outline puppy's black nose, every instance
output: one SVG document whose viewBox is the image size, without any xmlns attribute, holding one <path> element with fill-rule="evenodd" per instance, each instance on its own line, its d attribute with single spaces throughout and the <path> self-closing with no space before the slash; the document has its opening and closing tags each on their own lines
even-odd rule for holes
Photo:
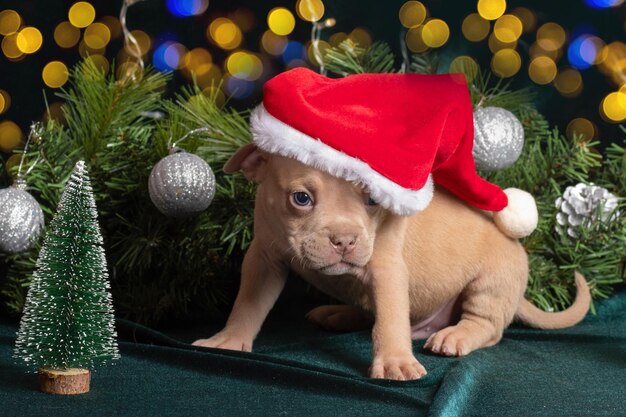
<svg viewBox="0 0 626 417">
<path fill-rule="evenodd" d="M 334 235 L 329 236 L 330 243 L 338 254 L 347 254 L 353 251 L 356 245 L 357 235 L 351 234 L 334 234 Z"/>
</svg>

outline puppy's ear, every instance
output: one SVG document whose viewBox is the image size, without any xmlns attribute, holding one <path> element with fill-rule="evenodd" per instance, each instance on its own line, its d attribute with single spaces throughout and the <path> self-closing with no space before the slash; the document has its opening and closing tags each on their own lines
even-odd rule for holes
<svg viewBox="0 0 626 417">
<path fill-rule="evenodd" d="M 251 181 L 260 182 L 262 178 L 262 174 L 268 160 L 268 155 L 264 152 L 260 150 L 253 144 L 247 144 L 238 149 L 235 153 L 224 165 L 223 170 L 226 173 L 232 173 L 241 170 L 246 178 Z"/>
</svg>

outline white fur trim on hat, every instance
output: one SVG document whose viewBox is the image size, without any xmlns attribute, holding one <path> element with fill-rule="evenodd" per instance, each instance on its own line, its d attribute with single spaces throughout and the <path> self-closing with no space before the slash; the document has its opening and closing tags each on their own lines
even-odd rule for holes
<svg viewBox="0 0 626 417">
<path fill-rule="evenodd" d="M 262 150 L 298 160 L 304 164 L 326 172 L 336 177 L 341 178 L 365 187 L 373 200 L 380 205 L 399 215 L 411 215 L 426 208 L 432 199 L 434 188 L 432 179 L 430 174 L 423 188 L 416 190 L 406 189 L 372 169 L 368 164 L 356 158 L 350 156 L 327 145 L 320 140 L 307 135 L 286 124 L 268 113 L 261 103 L 251 114 L 251 128 L 253 136 L 253 142 Z"/>
<path fill-rule="evenodd" d="M 501 211 L 494 213 L 494 222 L 501 231 L 508 236 L 514 238 L 520 238 L 528 236 L 536 229 L 538 222 L 538 213 L 535 201 L 531 194 L 525 191 L 515 188 L 507 188 L 504 191 L 508 198 L 508 205 Z"/>
</svg>

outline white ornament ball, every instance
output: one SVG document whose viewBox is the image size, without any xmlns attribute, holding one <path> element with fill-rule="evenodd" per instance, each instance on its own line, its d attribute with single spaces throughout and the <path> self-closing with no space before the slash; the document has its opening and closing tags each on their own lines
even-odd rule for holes
<svg viewBox="0 0 626 417">
<path fill-rule="evenodd" d="M 15 254 L 31 248 L 35 243 L 39 237 L 44 227 L 44 216 L 40 206 L 33 196 L 26 191 L 26 185 L 22 180 L 18 180 L 14 185 L 0 190 L 0 251 Z"/>
<path fill-rule="evenodd" d="M 213 199 L 216 190 L 215 177 L 208 163 L 196 155 L 185 152 L 175 152 L 164 158 L 155 165 L 149 177 L 149 193 L 152 201 L 159 211 L 167 216 L 179 218 L 195 215 L 205 210 L 210 204 Z"/>
<path fill-rule="evenodd" d="M 519 157 L 522 151 L 524 143 L 524 132 L 522 124 L 513 113 L 498 107 L 479 107 L 474 112 L 474 140 L 473 155 L 478 168 L 485 171 L 497 171 L 511 166 Z"/>
</svg>

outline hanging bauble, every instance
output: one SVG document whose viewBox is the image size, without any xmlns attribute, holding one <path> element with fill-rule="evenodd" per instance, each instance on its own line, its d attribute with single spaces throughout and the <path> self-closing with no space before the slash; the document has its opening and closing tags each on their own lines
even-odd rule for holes
<svg viewBox="0 0 626 417">
<path fill-rule="evenodd" d="M 44 216 L 40 206 L 33 196 L 26 191 L 26 185 L 25 181 L 18 178 L 12 186 L 0 190 L 0 251 L 7 252 L 13 254 L 24 251 L 32 247 L 39 237 L 44 225 Z"/>
<path fill-rule="evenodd" d="M 479 107 L 474 112 L 474 141 L 473 154 L 477 168 L 487 171 L 496 171 L 511 166 L 520 156 L 524 142 L 524 131 L 521 123 L 513 113 L 498 107 Z"/>
<path fill-rule="evenodd" d="M 566 234 L 573 238 L 577 238 L 579 234 L 578 231 L 582 226 L 589 230 L 593 230 L 599 223 L 609 224 L 618 217 L 620 213 L 616 209 L 619 203 L 619 199 L 605 188 L 591 184 L 578 183 L 576 186 L 568 186 L 562 196 L 556 199 L 555 206 L 559 211 L 556 216 L 557 223 L 555 227 L 557 232 L 562 235 Z"/>
<path fill-rule="evenodd" d="M 151 200 L 160 212 L 171 217 L 185 217 L 197 214 L 203 211 L 210 205 L 216 191 L 215 177 L 208 163 L 196 155 L 173 148 L 171 153 L 156 164 L 149 177 L 149 192 Z"/>
</svg>

